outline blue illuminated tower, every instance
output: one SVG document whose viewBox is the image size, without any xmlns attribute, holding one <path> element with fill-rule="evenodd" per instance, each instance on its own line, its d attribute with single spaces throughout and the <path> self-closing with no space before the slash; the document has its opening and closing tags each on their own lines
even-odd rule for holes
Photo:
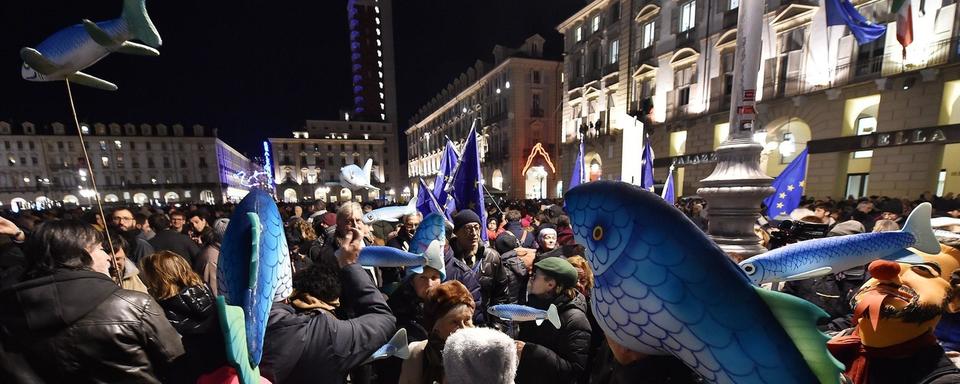
<svg viewBox="0 0 960 384">
<path fill-rule="evenodd" d="M 354 103 L 350 116 L 350 120 L 397 123 L 392 14 L 392 0 L 348 0 L 347 5 L 349 23 Z"/>
</svg>

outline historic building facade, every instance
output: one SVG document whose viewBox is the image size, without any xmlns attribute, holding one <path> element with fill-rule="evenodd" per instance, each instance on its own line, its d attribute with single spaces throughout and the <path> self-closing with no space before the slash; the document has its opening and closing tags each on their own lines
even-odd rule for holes
<svg viewBox="0 0 960 384">
<path fill-rule="evenodd" d="M 184 202 L 221 203 L 227 201 L 238 201 L 249 190 L 241 173 L 250 174 L 255 166 L 249 159 L 216 137 L 216 131 L 200 125 L 193 126 L 154 124 L 81 123 L 87 150 L 103 202 L 121 204 L 170 204 Z M 94 196 L 85 158 L 75 129 L 58 122 L 42 125 L 26 121 L 17 123 L 0 121 L 0 148 L 4 149 L 0 169 L 0 206 L 10 208 L 45 207 L 61 203 L 86 205 Z"/>
<path fill-rule="evenodd" d="M 393 201 L 400 197 L 397 192 L 404 182 L 397 159 L 397 136 L 392 123 L 345 121 L 308 120 L 302 130 L 293 132 L 292 138 L 268 138 L 274 179 L 277 189 L 277 199 L 288 202 L 311 201 L 368 201 L 382 199 Z M 343 166 L 354 164 L 362 168 L 367 159 L 374 159 L 370 182 L 382 191 L 366 190 L 352 191 L 340 185 L 339 172 Z"/>
<path fill-rule="evenodd" d="M 537 34 L 527 39 L 517 50 L 497 45 L 493 50 L 494 60 L 492 65 L 480 61 L 453 80 L 413 117 L 405 133 L 408 140 L 408 166 L 409 186 L 402 191 L 406 194 L 417 192 L 418 177 L 432 185 L 448 137 L 460 152 L 475 120 L 479 117 L 477 129 L 482 171 L 487 190 L 492 194 L 515 198 L 555 197 L 560 172 L 555 163 L 558 151 L 561 70 L 559 62 L 542 59 L 544 39 Z"/>
<path fill-rule="evenodd" d="M 960 142 L 958 93 L 957 6 L 951 2 L 913 2 L 913 41 L 904 52 L 896 37 L 896 15 L 890 14 L 890 0 L 853 2 L 865 17 L 887 27 L 887 33 L 876 41 L 860 45 L 845 27 L 827 27 L 824 11 L 813 1 L 771 1 L 767 0 L 757 92 L 758 129 L 754 137 L 765 145 L 761 164 L 770 176 L 777 176 L 802 149 L 810 149 L 805 193 L 810 196 L 835 198 L 871 195 L 916 196 L 925 191 L 940 193 L 960 191 Z M 565 87 L 562 167 L 568 180 L 579 132 L 585 132 L 590 179 L 609 178 L 630 181 L 639 174 L 642 133 L 630 131 L 637 124 L 649 134 L 656 157 L 655 179 L 662 183 L 671 164 L 675 165 L 678 194 L 694 195 L 701 179 L 713 172 L 715 149 L 727 136 L 739 1 L 673 0 L 656 1 L 595 0 L 558 27 L 565 37 Z"/>
</svg>

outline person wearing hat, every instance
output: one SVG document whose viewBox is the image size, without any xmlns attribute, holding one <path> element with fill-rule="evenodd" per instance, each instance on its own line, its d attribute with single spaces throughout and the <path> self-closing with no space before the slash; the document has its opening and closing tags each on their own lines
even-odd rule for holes
<svg viewBox="0 0 960 384">
<path fill-rule="evenodd" d="M 454 227 L 454 237 L 451 243 L 454 258 L 461 261 L 474 272 L 479 283 L 481 300 L 478 304 L 478 312 L 486 314 L 487 308 L 494 305 L 518 302 L 516 298 L 511 298 L 509 294 L 510 276 L 504 268 L 500 254 L 490 247 L 484 246 L 481 237 L 481 233 L 484 229 L 478 215 L 468 208 L 459 212 L 453 217 Z M 506 325 L 498 320 L 484 321 L 485 316 L 477 319 L 481 325 L 494 325 L 499 329 L 505 329 Z"/>
<path fill-rule="evenodd" d="M 429 384 L 437 382 L 443 382 L 444 372 L 442 352 L 448 337 L 458 330 L 473 327 L 472 318 L 477 307 L 469 290 L 460 281 L 448 281 L 426 290 L 426 296 L 423 306 L 423 325 L 429 334 L 427 339 L 410 343 L 409 348 L 410 356 L 403 361 L 398 383 L 403 384 Z"/>
<path fill-rule="evenodd" d="M 548 257 L 536 263 L 528 290 L 528 306 L 540 309 L 546 309 L 552 304 L 556 305 L 561 325 L 558 329 L 547 322 L 538 325 L 534 322 L 525 322 L 520 325 L 517 346 L 520 359 L 516 380 L 516 384 L 539 383 L 575 383 L 585 374 L 591 335 L 591 328 L 586 314 L 587 308 L 585 298 L 577 291 L 578 275 L 577 270 L 565 259 L 558 257 Z"/>
<path fill-rule="evenodd" d="M 501 255 L 502 264 L 510 275 L 510 283 L 508 289 L 508 293 L 511 298 L 521 303 L 526 301 L 526 294 L 529 277 L 532 270 L 536 255 L 536 249 L 525 248 L 521 247 L 519 240 L 511 232 L 504 232 L 498 236 L 495 242 L 495 248 Z M 508 333 L 512 336 L 516 336 L 516 327 L 512 327 Z"/>
<path fill-rule="evenodd" d="M 425 265 L 420 273 L 413 268 L 406 268 L 406 275 L 400 282 L 396 290 L 391 293 L 387 302 L 396 319 L 396 329 L 406 329 L 408 343 L 428 340 L 430 331 L 425 324 L 424 310 L 429 290 L 439 286 L 445 278 L 445 267 L 437 268 Z M 374 362 L 374 368 L 381 383 L 396 383 L 400 377 L 402 360 L 396 356 Z"/>
</svg>

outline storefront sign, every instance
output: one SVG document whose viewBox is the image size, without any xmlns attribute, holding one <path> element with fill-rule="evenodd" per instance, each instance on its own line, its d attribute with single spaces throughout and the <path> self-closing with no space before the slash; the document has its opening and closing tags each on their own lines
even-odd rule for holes
<svg viewBox="0 0 960 384">
<path fill-rule="evenodd" d="M 931 144 L 944 144 L 960 142 L 960 124 L 887 132 L 878 132 L 867 135 L 854 136 L 808 141 L 807 146 L 810 153 L 822 153 L 865 150 L 906 145 Z"/>
<path fill-rule="evenodd" d="M 674 157 L 660 158 L 654 158 L 654 167 L 668 167 L 672 165 L 679 167 L 712 163 L 718 162 L 716 152 L 708 152 L 703 153 L 684 155 Z"/>
</svg>

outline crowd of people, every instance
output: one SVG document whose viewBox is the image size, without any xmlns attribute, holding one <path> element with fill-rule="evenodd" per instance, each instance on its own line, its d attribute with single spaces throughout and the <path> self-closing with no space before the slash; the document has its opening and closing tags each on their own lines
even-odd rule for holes
<svg viewBox="0 0 960 384">
<path fill-rule="evenodd" d="M 562 200 L 526 200 L 488 206 L 486 223 L 472 210 L 457 211 L 448 223 L 443 271 L 426 265 L 421 270 L 362 266 L 356 262 L 363 245 L 383 245 L 408 251 L 423 217 L 419 214 L 406 215 L 397 222 L 364 223 L 362 216 L 377 207 L 374 203 L 280 204 L 293 272 L 293 294 L 273 304 L 267 325 L 260 374 L 272 383 L 697 383 L 703 380 L 675 357 L 646 355 L 626 349 L 604 336 L 590 307 L 593 277 L 584 247 L 575 240 Z M 103 218 L 95 210 L 53 209 L 5 214 L 0 219 L 0 383 L 147 382 L 180 383 L 213 382 L 213 373 L 226 366 L 225 347 L 216 310 L 218 257 L 233 207 L 185 205 L 177 207 L 111 207 Z M 866 198 L 840 201 L 807 199 L 791 215 L 794 227 L 781 225 L 789 218 L 769 218 L 756 226 L 767 247 L 811 239 L 816 231 L 797 231 L 797 225 L 811 225 L 825 236 L 897 230 L 918 202 L 931 202 L 938 216 L 960 218 L 960 201 L 951 195 L 940 197 L 925 194 L 916 199 Z M 823 331 L 838 333 L 853 327 L 851 300 L 870 275 L 866 266 L 818 278 L 780 284 L 769 288 L 801 297 L 823 308 L 831 316 L 820 324 Z M 491 314 L 490 308 L 502 304 L 520 304 L 541 310 L 556 306 L 560 324 L 510 321 Z M 407 330 L 409 358 L 367 359 L 400 329 Z M 680 199 L 677 205 L 700 229 L 707 230 L 707 202 L 695 198 Z M 937 333 L 948 352 L 960 344 L 960 328 Z M 944 323 L 960 323 L 957 319 L 945 318 Z M 960 279 L 952 286 L 960 293 Z"/>
</svg>

